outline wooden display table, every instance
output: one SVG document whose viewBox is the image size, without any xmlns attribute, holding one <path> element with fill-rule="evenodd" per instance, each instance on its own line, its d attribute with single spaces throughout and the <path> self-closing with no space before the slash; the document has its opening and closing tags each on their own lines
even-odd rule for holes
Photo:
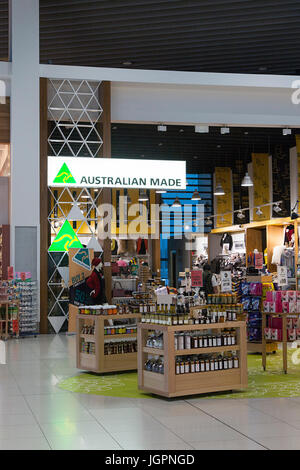
<svg viewBox="0 0 300 470">
<path fill-rule="evenodd" d="M 106 355 L 104 353 L 104 340 L 127 339 L 131 338 L 133 339 L 137 337 L 137 333 L 129 334 L 104 335 L 104 329 L 105 323 L 109 320 L 117 320 L 136 319 L 137 321 L 141 319 L 141 314 L 105 315 L 93 315 L 77 314 L 76 354 L 77 362 L 77 368 L 97 373 L 115 372 L 120 371 L 133 370 L 137 369 L 137 353 L 129 353 Z M 81 341 L 83 338 L 86 342 L 95 343 L 95 354 L 89 354 L 81 352 Z M 81 332 L 84 324 L 94 325 L 95 329 L 93 335 L 83 334 Z"/>
<path fill-rule="evenodd" d="M 167 397 L 174 397 L 204 393 L 218 392 L 220 391 L 241 389 L 246 388 L 248 383 L 247 374 L 247 355 L 246 326 L 245 322 L 235 321 L 223 323 L 200 325 L 189 325 L 169 326 L 145 323 L 139 323 L 138 328 L 138 385 L 140 390 L 151 393 Z M 198 355 L 212 353 L 220 353 L 226 351 L 238 351 L 239 355 L 239 368 L 206 372 L 182 374 L 176 376 L 175 369 L 176 356 L 193 355 Z M 237 344 L 233 346 L 225 346 L 193 349 L 187 350 L 175 350 L 175 345 L 174 334 L 180 332 L 189 331 L 193 332 L 207 330 L 221 330 L 229 328 L 237 330 Z M 164 374 L 157 373 L 145 370 L 144 365 L 149 354 L 156 355 L 164 357 Z M 163 333 L 164 349 L 156 349 L 145 347 L 149 330 Z"/>
<path fill-rule="evenodd" d="M 283 370 L 286 375 L 288 369 L 287 352 L 287 346 L 288 342 L 287 337 L 287 317 L 299 316 L 300 313 L 277 313 L 263 312 L 262 315 L 262 365 L 265 372 L 266 368 L 266 358 L 268 350 L 268 343 L 282 343 L 283 363 Z M 265 331 L 267 321 L 267 316 L 275 316 L 282 317 L 282 341 L 266 340 L 264 331 Z"/>
</svg>

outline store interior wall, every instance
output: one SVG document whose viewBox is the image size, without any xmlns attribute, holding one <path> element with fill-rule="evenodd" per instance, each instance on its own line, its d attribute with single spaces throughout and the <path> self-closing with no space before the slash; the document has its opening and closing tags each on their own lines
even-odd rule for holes
<svg viewBox="0 0 300 470">
<path fill-rule="evenodd" d="M 9 178 L 0 176 L 0 225 L 8 225 L 9 223 Z"/>
</svg>

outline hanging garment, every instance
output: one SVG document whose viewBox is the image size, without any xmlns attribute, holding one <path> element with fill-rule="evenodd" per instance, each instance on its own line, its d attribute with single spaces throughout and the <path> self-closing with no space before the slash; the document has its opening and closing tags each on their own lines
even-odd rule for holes
<svg viewBox="0 0 300 470">
<path fill-rule="evenodd" d="M 224 245 L 227 244 L 229 245 L 229 249 L 231 252 L 233 245 L 233 241 L 232 236 L 228 233 L 224 233 L 222 236 L 220 243 L 220 246 L 223 248 Z"/>
<path fill-rule="evenodd" d="M 280 245 L 281 246 L 275 246 L 273 250 L 272 264 L 276 265 L 280 265 L 281 261 L 281 257 L 284 251 L 285 247 Z"/>
<path fill-rule="evenodd" d="M 111 254 L 113 255 L 117 255 L 118 251 L 118 243 L 116 239 L 112 239 L 111 242 Z"/>
<path fill-rule="evenodd" d="M 93 300 L 94 305 L 101 305 L 107 301 L 106 299 L 105 290 L 105 283 L 104 276 L 99 272 L 95 269 L 94 269 L 92 273 L 88 279 L 86 281 L 87 286 L 92 290 L 90 291 L 96 291 L 90 296 Z"/>
<path fill-rule="evenodd" d="M 137 254 L 141 255 L 145 255 L 147 253 L 148 249 L 148 240 L 140 238 L 137 241 Z"/>
<path fill-rule="evenodd" d="M 286 227 L 285 232 L 284 243 L 290 244 L 291 240 L 292 241 L 294 234 L 294 225 L 291 224 Z"/>
</svg>

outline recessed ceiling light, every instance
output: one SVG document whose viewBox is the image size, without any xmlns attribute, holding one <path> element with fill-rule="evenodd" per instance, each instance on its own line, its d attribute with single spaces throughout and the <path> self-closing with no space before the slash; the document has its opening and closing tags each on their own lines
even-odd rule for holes
<svg viewBox="0 0 300 470">
<path fill-rule="evenodd" d="M 267 69 L 267 67 L 265 66 L 261 66 L 261 68 L 260 66 L 258 70 L 261 71 L 266 71 Z"/>
<path fill-rule="evenodd" d="M 123 61 L 122 64 L 125 65 L 131 65 L 134 63 L 132 61 L 126 60 L 128 61 Z"/>
<path fill-rule="evenodd" d="M 221 145 L 217 145 L 217 148 L 221 148 Z"/>
<path fill-rule="evenodd" d="M 184 129 L 180 129 L 179 132 L 182 133 L 184 132 Z"/>
<path fill-rule="evenodd" d="M 163 146 L 163 143 L 161 142 L 157 145 L 159 146 Z"/>
</svg>

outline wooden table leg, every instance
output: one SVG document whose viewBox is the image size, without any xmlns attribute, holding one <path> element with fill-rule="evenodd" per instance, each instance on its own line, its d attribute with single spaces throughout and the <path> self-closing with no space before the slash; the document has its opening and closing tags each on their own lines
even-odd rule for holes
<svg viewBox="0 0 300 470">
<path fill-rule="evenodd" d="M 264 372 L 266 369 L 266 341 L 265 337 L 266 319 L 266 314 L 264 313 L 262 313 L 262 365 Z"/>
<path fill-rule="evenodd" d="M 286 315 L 283 315 L 282 324 L 282 340 L 283 358 L 283 369 L 285 374 L 287 374 L 287 320 Z"/>
</svg>

